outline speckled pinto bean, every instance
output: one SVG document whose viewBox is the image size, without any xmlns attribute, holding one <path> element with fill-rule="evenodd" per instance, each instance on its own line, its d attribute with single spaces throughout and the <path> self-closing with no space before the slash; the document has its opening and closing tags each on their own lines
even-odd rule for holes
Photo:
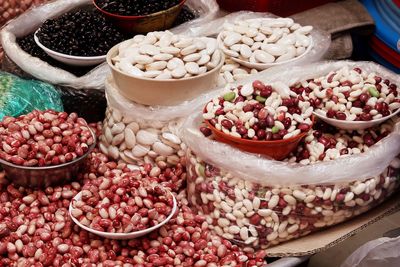
<svg viewBox="0 0 400 267">
<path fill-rule="evenodd" d="M 245 84 L 236 88 L 226 90 L 219 96 L 211 100 L 206 106 L 203 112 L 203 118 L 213 125 L 216 129 L 234 137 L 253 140 L 274 140 L 287 139 L 298 135 L 302 132 L 308 132 L 311 128 L 312 122 L 311 117 L 313 109 L 308 102 L 300 101 L 295 93 L 282 83 L 266 84 L 258 80 Z M 210 132 L 203 128 L 200 130 L 207 136 Z"/>
<path fill-rule="evenodd" d="M 72 215 L 84 225 L 96 230 L 104 232 L 121 233 L 128 233 L 147 229 L 156 225 L 164 221 L 172 211 L 173 201 L 172 195 L 162 187 L 158 186 L 145 185 L 141 182 L 137 180 L 136 175 L 125 174 L 111 178 L 99 178 L 99 180 L 93 180 L 84 185 L 82 192 L 82 198 L 78 201 L 73 200 L 73 206 Z"/>
<path fill-rule="evenodd" d="M 92 267 L 96 266 L 103 267 L 121 266 L 125 267 L 148 266 L 265 266 L 265 253 L 251 248 L 243 249 L 226 240 L 214 235 L 208 228 L 208 224 L 204 217 L 195 213 L 188 206 L 185 187 L 186 175 L 183 165 L 178 164 L 173 168 L 166 168 L 161 172 L 149 164 L 144 164 L 137 169 L 131 170 L 129 164 L 110 161 L 103 153 L 93 152 L 89 155 L 89 165 L 88 172 L 82 175 L 84 186 L 76 182 L 60 187 L 49 187 L 42 191 L 16 187 L 5 178 L 4 172 L 0 172 L 0 266 L 45 266 L 64 267 L 73 266 Z M 121 241 L 100 238 L 83 230 L 72 222 L 67 211 L 73 196 L 86 187 L 107 188 L 107 181 L 125 184 L 124 176 L 131 177 L 136 177 L 138 182 L 157 183 L 175 192 L 179 206 L 179 210 L 169 223 L 163 226 L 159 230 L 141 238 Z M 84 193 L 101 196 L 101 190 Z M 110 183 L 110 189 L 115 185 Z M 118 195 L 116 189 L 114 196 Z"/>
<path fill-rule="evenodd" d="M 57 112 L 52 110 L 42 111 L 36 110 L 16 118 L 6 116 L 0 123 L 0 158 L 17 165 L 30 166 L 41 166 L 57 165 L 71 161 L 84 155 L 95 141 L 95 137 L 84 119 L 78 117 L 76 113 L 68 114 L 64 112 Z"/>
<path fill-rule="evenodd" d="M 292 87 L 293 91 L 301 95 L 304 100 L 309 101 L 318 113 L 329 118 L 334 118 L 339 120 L 358 121 L 368 121 L 382 118 L 388 116 L 400 108 L 400 90 L 397 85 L 373 72 L 369 73 L 361 68 L 357 68 L 350 69 L 346 66 L 338 70 L 330 72 L 325 76 L 302 82 Z"/>
<path fill-rule="evenodd" d="M 118 110 L 109 107 L 106 112 L 106 117 L 103 124 L 103 132 L 100 138 L 100 142 L 99 147 L 102 152 L 114 160 L 120 160 L 131 165 L 135 165 L 137 169 L 139 164 L 149 163 L 157 166 L 162 169 L 180 164 L 180 158 L 185 155 L 186 146 L 178 136 L 179 131 L 184 119 L 178 119 L 167 122 L 155 121 L 146 121 L 133 118 L 128 115 L 124 115 Z"/>
<path fill-rule="evenodd" d="M 306 235 L 314 231 L 345 221 L 366 211 L 379 204 L 391 195 L 400 186 L 397 177 L 400 172 L 400 159 L 396 158 L 392 163 L 381 175 L 360 181 L 342 184 L 301 185 L 285 186 L 272 186 L 253 183 L 242 177 L 235 176 L 229 172 L 206 163 L 189 151 L 188 160 L 188 194 L 190 203 L 205 216 L 210 230 L 224 238 L 242 246 L 251 246 L 255 248 L 264 248 Z"/>
<path fill-rule="evenodd" d="M 364 130 L 352 131 L 340 130 L 321 121 L 318 121 L 313 128 L 305 138 L 303 142 L 300 143 L 296 151 L 291 154 L 285 161 L 290 162 L 298 162 L 304 165 L 313 164 L 322 161 L 331 161 L 343 157 L 347 157 L 365 152 L 369 150 L 369 148 L 393 131 L 393 127 L 400 118 L 393 118 L 378 126 Z"/>
</svg>

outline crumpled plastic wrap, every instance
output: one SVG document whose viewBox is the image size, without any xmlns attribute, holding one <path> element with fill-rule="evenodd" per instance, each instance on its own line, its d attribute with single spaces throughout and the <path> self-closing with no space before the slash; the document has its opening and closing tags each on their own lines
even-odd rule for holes
<svg viewBox="0 0 400 267">
<path fill-rule="evenodd" d="M 103 123 L 103 132 L 100 138 L 100 150 L 115 160 L 121 160 L 132 165 L 138 165 L 144 163 L 156 164 L 161 168 L 168 166 L 173 166 L 180 163 L 180 158 L 185 155 L 186 146 L 180 138 L 180 134 L 184 120 L 198 107 L 198 108 L 209 99 L 211 93 L 200 96 L 192 101 L 188 101 L 176 106 L 147 106 L 136 103 L 127 99 L 121 95 L 111 77 L 106 82 L 106 90 L 107 106 L 106 117 Z"/>
<path fill-rule="evenodd" d="M 341 265 L 341 267 L 378 267 L 376 266 L 395 267 L 400 266 L 400 237 L 393 238 L 383 237 L 378 239 L 370 241 L 363 245 L 351 254 Z"/>
<path fill-rule="evenodd" d="M 60 95 L 54 87 L 46 83 L 34 80 L 24 80 L 16 76 L 4 72 L 0 72 L 0 120 L 2 120 L 4 116 L 11 116 L 15 117 L 24 114 L 28 113 L 35 109 L 42 110 L 52 109 L 59 111 L 63 111 L 63 106 L 61 100 Z"/>
</svg>

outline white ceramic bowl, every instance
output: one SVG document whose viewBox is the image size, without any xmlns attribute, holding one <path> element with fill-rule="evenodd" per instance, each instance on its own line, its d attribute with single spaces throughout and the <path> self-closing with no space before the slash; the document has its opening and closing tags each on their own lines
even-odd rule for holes
<svg viewBox="0 0 400 267">
<path fill-rule="evenodd" d="M 327 123 L 341 129 L 350 130 L 361 130 L 369 128 L 380 124 L 394 116 L 400 113 L 400 109 L 397 109 L 397 110 L 388 116 L 373 120 L 369 121 L 353 121 L 339 120 L 331 118 L 329 118 L 324 115 L 319 113 L 318 110 L 313 112 L 315 116 L 316 116 Z"/>
<path fill-rule="evenodd" d="M 242 60 L 238 58 L 232 57 L 231 57 L 225 53 L 227 49 L 222 40 L 222 33 L 220 33 L 217 38 L 217 42 L 220 49 L 224 52 L 225 56 L 230 58 L 231 60 L 251 69 L 256 69 L 261 71 L 276 66 L 293 62 L 298 60 L 306 55 L 310 52 L 314 45 L 313 39 L 311 35 L 309 36 L 310 40 L 310 44 L 307 48 L 305 52 L 299 56 L 296 57 L 286 61 L 270 63 L 251 63 L 248 61 Z"/>
<path fill-rule="evenodd" d="M 225 59 L 224 54 L 219 50 L 218 50 L 221 55 L 221 60 L 216 67 L 202 74 L 186 78 L 176 79 L 158 79 L 135 76 L 126 73 L 120 70 L 113 64 L 112 59 L 114 57 L 118 54 L 119 44 L 111 49 L 107 55 L 107 62 L 111 70 L 112 76 L 119 91 L 126 98 L 140 104 L 155 106 L 169 106 L 178 105 L 185 101 L 189 101 L 194 99 L 200 95 L 215 89 L 220 71 L 224 63 Z"/>
<path fill-rule="evenodd" d="M 75 56 L 63 54 L 52 50 L 46 47 L 40 42 L 38 37 L 37 36 L 37 32 L 40 30 L 36 31 L 34 35 L 34 39 L 37 45 L 47 54 L 54 59 L 65 64 L 73 66 L 79 66 L 83 67 L 88 66 L 93 66 L 101 63 L 106 61 L 106 55 L 89 57 Z"/>
<path fill-rule="evenodd" d="M 124 240 L 129 239 L 133 239 L 146 235 L 155 230 L 156 230 L 165 224 L 172 218 L 175 213 L 177 209 L 177 202 L 175 198 L 171 192 L 168 192 L 172 195 L 173 199 L 173 207 L 170 215 L 162 222 L 152 227 L 142 230 L 134 232 L 126 233 L 112 233 L 95 230 L 80 223 L 76 218 L 72 216 L 72 200 L 69 207 L 69 214 L 72 219 L 78 226 L 87 231 L 102 237 L 110 239 Z M 73 200 L 78 201 L 82 198 L 81 197 L 82 192 L 79 192 L 73 199 Z"/>
</svg>

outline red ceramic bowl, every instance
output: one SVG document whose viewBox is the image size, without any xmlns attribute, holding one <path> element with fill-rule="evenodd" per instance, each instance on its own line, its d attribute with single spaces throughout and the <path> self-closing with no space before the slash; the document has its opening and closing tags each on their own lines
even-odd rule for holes
<svg viewBox="0 0 400 267">
<path fill-rule="evenodd" d="M 265 155 L 271 157 L 276 160 L 282 160 L 286 158 L 290 153 L 296 149 L 299 143 L 307 134 L 307 132 L 303 132 L 296 136 L 288 139 L 283 140 L 265 141 L 251 140 L 234 137 L 216 129 L 208 120 L 204 121 L 211 130 L 215 136 L 216 140 L 230 145 L 247 152 Z M 313 124 L 314 122 L 314 116 L 311 117 Z"/>
<path fill-rule="evenodd" d="M 140 16 L 124 16 L 111 13 L 106 11 L 102 9 L 97 5 L 96 0 L 92 0 L 94 5 L 103 15 L 109 19 L 119 28 L 124 32 L 128 34 L 146 33 L 154 31 L 165 30 L 171 28 L 175 20 L 179 14 L 186 0 L 182 0 L 179 4 L 166 10 L 158 12 L 151 14 Z"/>
</svg>

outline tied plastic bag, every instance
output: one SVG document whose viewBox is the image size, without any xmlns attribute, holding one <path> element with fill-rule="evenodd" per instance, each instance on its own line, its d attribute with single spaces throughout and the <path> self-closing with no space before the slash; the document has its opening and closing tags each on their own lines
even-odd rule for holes
<svg viewBox="0 0 400 267">
<path fill-rule="evenodd" d="M 342 263 L 341 267 L 375 267 L 377 266 L 394 267 L 400 266 L 400 237 L 393 238 L 384 237 L 368 242 L 359 248 L 354 252 Z"/>
<path fill-rule="evenodd" d="M 35 109 L 42 110 L 52 109 L 58 111 L 63 111 L 63 107 L 60 96 L 56 89 L 52 86 L 43 82 L 32 80 L 25 80 L 21 79 L 16 76 L 4 72 L 0 72 L 0 120 L 2 120 L 4 116 L 11 116 L 16 117 L 30 112 Z"/>
<path fill-rule="evenodd" d="M 185 153 L 186 147 L 180 137 L 180 132 L 184 119 L 188 116 L 208 99 L 213 93 L 203 95 L 194 100 L 185 102 L 176 106 L 147 106 L 136 103 L 127 99 L 120 94 L 113 81 L 110 77 L 106 82 L 106 96 L 108 105 L 106 113 L 106 117 L 103 124 L 103 133 L 100 139 L 100 150 L 115 160 L 122 160 L 132 165 L 136 165 L 144 163 L 156 164 L 161 168 L 177 165 Z"/>
</svg>

